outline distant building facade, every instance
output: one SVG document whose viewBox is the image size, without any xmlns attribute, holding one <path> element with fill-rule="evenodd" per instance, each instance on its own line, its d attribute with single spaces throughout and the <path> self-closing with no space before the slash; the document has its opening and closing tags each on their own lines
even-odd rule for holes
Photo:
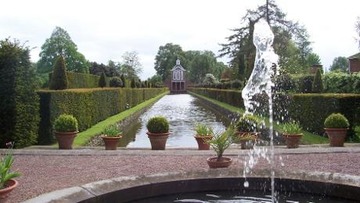
<svg viewBox="0 0 360 203">
<path fill-rule="evenodd" d="M 186 70 L 181 66 L 180 61 L 178 58 L 176 61 L 176 65 L 171 69 L 172 78 L 171 76 L 170 91 L 172 93 L 182 93 L 186 92 L 186 86 L 187 88 L 186 80 L 185 75 L 186 77 Z"/>
<path fill-rule="evenodd" d="M 351 73 L 360 72 L 360 53 L 358 53 L 352 56 L 348 57 L 349 63 L 349 72 Z"/>
</svg>

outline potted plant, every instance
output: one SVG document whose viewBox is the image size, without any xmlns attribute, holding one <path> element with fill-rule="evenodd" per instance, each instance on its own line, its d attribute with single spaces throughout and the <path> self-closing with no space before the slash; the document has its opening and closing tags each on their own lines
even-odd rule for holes
<svg viewBox="0 0 360 203">
<path fill-rule="evenodd" d="M 146 126 L 148 131 L 147 134 L 151 144 L 152 150 L 165 150 L 166 142 L 169 136 L 169 123 L 167 119 L 165 117 L 161 116 L 155 116 L 151 118 L 148 121 Z"/>
<path fill-rule="evenodd" d="M 235 131 L 234 127 L 230 126 L 227 130 L 221 133 L 215 133 L 213 138 L 209 142 L 210 146 L 213 148 L 217 155 L 216 157 L 211 157 L 207 158 L 207 162 L 210 168 L 225 168 L 230 166 L 233 160 L 229 157 L 225 157 L 223 156 L 224 152 L 232 143 L 232 139 L 235 133 Z"/>
<path fill-rule="evenodd" d="M 235 125 L 236 127 L 236 133 L 234 139 L 236 143 L 240 143 L 241 145 L 241 149 L 252 149 L 257 140 L 259 135 L 258 129 L 260 124 L 259 120 L 253 115 L 249 114 L 245 114 L 237 121 Z"/>
<path fill-rule="evenodd" d="M 120 139 L 121 139 L 122 135 L 121 137 L 122 132 L 119 129 L 117 125 L 109 125 L 102 131 L 102 135 L 101 138 L 103 139 L 105 146 L 105 150 L 116 150 Z"/>
<path fill-rule="evenodd" d="M 15 172 L 13 172 L 10 170 L 14 161 L 14 157 L 13 157 L 12 153 L 8 152 L 1 158 L 0 163 L 0 202 L 5 202 L 10 192 L 17 187 L 18 183 L 14 178 L 19 177 L 21 173 Z M 9 145 L 12 147 L 12 143 L 6 145 Z"/>
<path fill-rule="evenodd" d="M 302 131 L 302 129 L 299 123 L 294 121 L 290 121 L 282 124 L 281 123 L 280 130 L 282 134 L 285 139 L 287 148 L 298 148 L 300 141 L 303 135 L 301 131 Z"/>
<path fill-rule="evenodd" d="M 66 114 L 62 114 L 55 120 L 54 124 L 55 136 L 57 140 L 59 145 L 59 149 L 72 149 L 72 143 L 78 132 L 78 122 L 76 118 L 72 115 Z"/>
<path fill-rule="evenodd" d="M 201 150 L 209 150 L 210 148 L 209 140 L 211 140 L 213 136 L 213 129 L 210 127 L 206 125 L 201 123 L 197 123 L 195 127 L 196 135 L 194 136 L 198 144 L 198 149 Z"/>
<path fill-rule="evenodd" d="M 349 122 L 347 118 L 343 115 L 340 113 L 332 113 L 325 119 L 324 123 L 325 131 L 329 138 L 330 144 L 330 146 L 336 147 L 340 147 L 344 146 L 344 144 L 348 128 L 349 128 Z"/>
</svg>

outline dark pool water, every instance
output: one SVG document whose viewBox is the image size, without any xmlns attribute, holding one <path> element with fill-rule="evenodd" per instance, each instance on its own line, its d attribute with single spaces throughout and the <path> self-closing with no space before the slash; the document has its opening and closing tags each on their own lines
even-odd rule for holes
<svg viewBox="0 0 360 203">
<path fill-rule="evenodd" d="M 165 117 L 169 120 L 171 134 L 167 141 L 166 147 L 197 147 L 197 144 L 194 138 L 195 132 L 194 128 L 195 124 L 199 122 L 208 124 L 208 125 L 213 127 L 215 131 L 223 131 L 228 121 L 227 117 L 219 114 L 210 109 L 206 106 L 197 98 L 188 94 L 179 94 L 175 95 L 166 95 L 158 101 L 142 115 L 140 117 L 137 122 L 135 122 L 130 126 L 125 129 L 123 129 L 125 136 L 121 145 L 130 148 L 151 148 L 150 142 L 147 136 L 146 122 L 153 116 L 157 115 L 161 115 Z M 127 143 L 123 141 L 128 140 Z"/>
<path fill-rule="evenodd" d="M 149 198 L 143 200 L 133 201 L 130 203 L 167 203 L 171 202 L 178 203 L 271 203 L 272 201 L 271 194 L 264 194 L 258 191 L 247 191 L 245 195 L 240 192 L 229 191 L 227 192 L 214 192 L 192 193 L 178 194 L 174 195 L 164 196 Z M 355 203 L 355 201 L 347 200 L 336 198 L 325 197 L 320 195 L 309 194 L 299 193 L 290 193 L 286 194 L 280 194 L 276 202 L 283 203 Z"/>
</svg>

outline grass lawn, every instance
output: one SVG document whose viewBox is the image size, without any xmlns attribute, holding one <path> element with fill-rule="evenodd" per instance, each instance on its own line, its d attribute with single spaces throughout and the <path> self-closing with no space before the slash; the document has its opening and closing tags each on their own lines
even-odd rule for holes
<svg viewBox="0 0 360 203">
<path fill-rule="evenodd" d="M 82 132 L 78 133 L 74 141 L 73 146 L 82 146 L 86 145 L 93 136 L 101 134 L 104 128 L 108 126 L 119 122 L 130 116 L 138 111 L 139 111 L 151 105 L 165 95 L 169 93 L 167 92 L 144 102 L 134 107 L 106 119 L 96 124 L 90 128 Z"/>
<path fill-rule="evenodd" d="M 304 144 L 322 144 L 329 143 L 328 138 L 314 134 L 311 133 L 306 131 L 301 131 L 303 132 L 303 136 L 301 140 L 301 143 Z M 246 111 L 244 109 L 233 106 L 226 103 L 221 102 L 192 92 L 190 93 L 194 95 L 195 96 L 204 99 L 217 105 L 232 112 L 240 114 L 242 114 Z M 269 126 L 269 119 L 267 118 L 263 118 L 263 117 L 260 119 L 265 120 L 266 125 Z M 275 122 L 273 126 L 275 131 L 279 129 L 279 124 L 278 126 Z"/>
</svg>

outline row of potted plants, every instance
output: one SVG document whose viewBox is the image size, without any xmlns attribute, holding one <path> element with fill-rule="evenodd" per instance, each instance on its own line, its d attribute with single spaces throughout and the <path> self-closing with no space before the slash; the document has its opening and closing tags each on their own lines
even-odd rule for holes
<svg viewBox="0 0 360 203">
<path fill-rule="evenodd" d="M 261 123 L 258 118 L 250 114 L 246 114 L 239 118 L 234 127 L 236 131 L 233 137 L 233 142 L 241 144 L 241 148 L 244 149 L 252 148 L 259 138 L 259 130 Z M 78 131 L 78 124 L 77 120 L 73 115 L 63 114 L 56 119 L 54 123 L 55 137 L 57 138 L 60 149 L 72 149 L 72 143 Z M 349 127 L 349 123 L 345 116 L 339 113 L 333 113 L 327 117 L 324 123 L 325 131 L 329 138 L 330 146 L 343 146 L 345 141 L 347 131 Z M 153 150 L 164 150 L 169 134 L 169 123 L 165 117 L 161 116 L 154 116 L 148 120 L 146 127 L 147 127 L 148 131 L 147 133 Z M 302 135 L 302 129 L 298 122 L 294 121 L 284 123 L 280 124 L 280 132 L 283 136 L 286 142 L 287 148 L 298 148 Z M 195 127 L 196 135 L 194 136 L 198 144 L 199 150 L 210 150 L 210 145 L 209 140 L 211 140 L 214 134 L 213 128 L 202 123 L 198 123 Z M 110 125 L 104 129 L 101 136 L 104 141 L 106 150 L 115 150 L 122 133 L 119 129 L 117 125 Z"/>
<path fill-rule="evenodd" d="M 250 141 L 256 141 L 258 137 L 257 129 L 260 122 L 253 115 L 245 115 L 240 118 L 236 124 L 229 127 L 223 132 L 219 133 L 214 133 L 213 129 L 203 124 L 197 124 L 195 128 L 197 133 L 195 137 L 199 138 L 199 148 L 207 150 L 211 148 L 215 151 L 217 156 L 207 158 L 207 162 L 210 168 L 221 168 L 230 166 L 232 162 L 232 158 L 223 156 L 225 151 L 233 142 Z M 59 142 L 59 148 L 72 149 L 71 144 L 78 130 L 78 126 L 76 118 L 71 115 L 62 114 L 55 120 L 54 129 Z M 343 146 L 346 137 L 346 133 L 349 127 L 349 123 L 346 117 L 339 113 L 333 113 L 327 117 L 324 123 L 325 130 L 330 139 L 330 146 Z M 4 201 L 8 195 L 19 183 L 13 178 L 20 176 L 20 173 L 11 171 L 11 167 L 14 161 L 13 154 L 8 152 L 0 159 L 0 202 Z M 165 144 L 169 134 L 169 124 L 166 118 L 160 116 L 156 116 L 148 120 L 147 126 L 149 139 L 152 145 L 152 149 L 165 149 Z M 290 148 L 298 147 L 302 134 L 302 129 L 298 122 L 293 121 L 281 124 L 280 131 L 286 139 L 287 145 Z M 102 135 L 104 142 L 111 144 L 104 147 L 108 150 L 114 150 L 118 144 L 118 141 L 121 137 L 121 132 L 117 125 L 110 125 L 103 130 Z M 67 136 L 71 140 L 61 144 L 59 137 L 62 132 L 66 138 Z M 205 149 L 200 147 L 206 144 Z"/>
</svg>

